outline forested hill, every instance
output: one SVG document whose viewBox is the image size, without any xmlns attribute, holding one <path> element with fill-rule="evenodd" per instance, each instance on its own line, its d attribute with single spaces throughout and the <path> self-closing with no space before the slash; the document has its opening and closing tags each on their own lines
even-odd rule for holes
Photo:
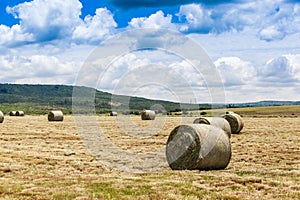
<svg viewBox="0 0 300 200">
<path fill-rule="evenodd" d="M 68 101 L 72 96 L 73 88 L 72 86 L 54 85 L 35 85 L 9 84 L 0 84 L 0 103 L 24 103 L 28 102 L 37 103 L 56 103 L 60 105 L 64 104 L 69 102 Z"/>
<path fill-rule="evenodd" d="M 0 84 L 0 110 L 6 114 L 13 110 L 22 110 L 29 114 L 44 114 L 53 109 L 62 109 L 66 113 L 72 113 L 72 104 L 73 86 L 59 85 L 41 85 L 19 84 Z M 112 94 L 85 87 L 81 87 L 75 86 L 81 90 L 95 93 L 95 97 L 92 101 L 86 103 L 92 103 L 96 110 L 96 113 L 108 113 L 113 110 L 115 111 L 135 113 L 135 114 L 144 109 L 150 109 L 154 105 L 160 105 L 164 108 L 166 112 L 176 112 L 181 111 L 210 109 L 212 105 L 206 104 L 181 104 L 167 101 L 157 100 L 153 100 L 137 97 L 130 97 L 129 106 L 130 110 L 128 110 L 128 106 L 122 104 L 124 98 L 128 100 L 128 97 L 115 95 L 115 102 L 112 102 Z M 300 101 L 261 101 L 259 102 L 231 104 L 226 105 L 228 108 L 243 107 L 276 106 L 287 105 L 300 105 Z"/>
<path fill-rule="evenodd" d="M 0 84 L 0 109 L 6 113 L 12 110 L 20 109 L 30 114 L 44 114 L 53 109 L 61 109 L 67 113 L 71 113 L 72 107 L 73 86 L 59 85 L 41 85 L 19 84 Z M 85 87 L 77 87 L 81 90 L 95 92 L 95 98 L 93 103 L 95 106 L 97 113 L 107 113 L 112 110 L 123 111 L 128 109 L 123 107 L 119 102 L 111 102 L 112 94 Z M 144 109 L 150 109 L 150 107 L 156 104 L 162 105 L 167 112 L 174 111 L 181 111 L 181 104 L 172 102 L 156 100 L 151 100 L 138 97 L 130 97 L 130 112 L 137 112 Z M 200 105 L 186 105 L 186 109 L 197 109 Z M 210 108 L 208 104 L 201 105 L 201 109 L 205 109 Z M 120 99 L 125 98 L 125 96 L 115 96 Z"/>
</svg>

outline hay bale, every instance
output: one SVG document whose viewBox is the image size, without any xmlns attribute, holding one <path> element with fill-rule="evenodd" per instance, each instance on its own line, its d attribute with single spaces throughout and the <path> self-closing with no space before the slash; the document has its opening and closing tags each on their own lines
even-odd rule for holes
<svg viewBox="0 0 300 200">
<path fill-rule="evenodd" d="M 8 114 L 11 116 L 16 116 L 16 111 L 12 111 Z"/>
<path fill-rule="evenodd" d="M 149 110 L 143 110 L 141 113 L 141 119 L 144 120 L 154 120 L 155 118 L 155 111 Z"/>
<path fill-rule="evenodd" d="M 192 170 L 196 169 L 201 170 L 211 170 L 222 169 L 226 168 L 230 161 L 231 157 L 231 149 L 230 140 L 226 133 L 221 129 L 217 127 L 211 125 L 199 124 L 191 124 L 189 125 L 181 125 L 172 130 L 168 139 L 166 149 L 166 158 L 169 165 L 173 170 L 183 170 L 187 169 Z"/>
<path fill-rule="evenodd" d="M 110 114 L 110 116 L 117 116 L 117 112 L 113 111 L 111 111 Z"/>
<path fill-rule="evenodd" d="M 231 137 L 231 128 L 229 122 L 225 119 L 221 117 L 199 117 L 201 118 L 196 118 L 193 123 L 196 124 L 203 124 L 212 125 L 220 128 L 225 131 L 229 138 Z"/>
<path fill-rule="evenodd" d="M 25 116 L 24 111 L 17 111 L 16 114 L 16 116 L 24 116 L 24 114 Z"/>
<path fill-rule="evenodd" d="M 224 118 L 229 122 L 231 129 L 231 133 L 234 134 L 239 134 L 242 129 L 243 129 L 244 125 L 243 121 L 241 116 L 233 112 L 228 112 L 227 114 L 223 115 L 223 119 Z"/>
<path fill-rule="evenodd" d="M 59 110 L 55 110 L 57 111 L 50 111 L 48 114 L 48 121 L 63 121 L 63 112 Z"/>
<path fill-rule="evenodd" d="M 0 123 L 3 123 L 4 119 L 4 115 L 2 111 L 0 111 Z"/>
</svg>

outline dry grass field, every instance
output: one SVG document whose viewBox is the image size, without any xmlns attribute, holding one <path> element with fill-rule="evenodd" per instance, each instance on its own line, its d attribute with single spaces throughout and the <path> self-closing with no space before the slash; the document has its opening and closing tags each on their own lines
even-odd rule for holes
<svg viewBox="0 0 300 200">
<path fill-rule="evenodd" d="M 295 116 L 289 117 L 266 117 L 244 116 L 245 126 L 240 135 L 232 135 L 231 139 L 232 147 L 232 158 L 228 167 L 224 170 L 212 171 L 173 171 L 167 166 L 156 171 L 143 173 L 134 173 L 124 172 L 109 168 L 94 158 L 85 147 L 77 132 L 77 128 L 73 116 L 66 116 L 63 122 L 47 122 L 47 116 L 5 117 L 4 123 L 0 125 L 0 199 L 144 199 L 254 199 L 300 199 L 300 117 Z M 110 140 L 126 151 L 137 153 L 150 152 L 164 147 L 170 132 L 176 125 L 180 124 L 181 117 L 168 117 L 162 130 L 148 138 L 136 138 L 124 133 L 115 121 L 115 117 L 98 116 L 98 120 Z M 141 127 L 149 125 L 150 121 L 141 121 L 139 116 L 131 117 L 134 124 Z"/>
</svg>

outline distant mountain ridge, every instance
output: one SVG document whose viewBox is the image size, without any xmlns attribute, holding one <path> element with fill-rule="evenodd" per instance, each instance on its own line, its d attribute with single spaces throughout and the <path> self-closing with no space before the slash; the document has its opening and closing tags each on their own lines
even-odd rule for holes
<svg viewBox="0 0 300 200">
<path fill-rule="evenodd" d="M 43 114 L 48 112 L 48 110 L 55 109 L 61 109 L 68 113 L 72 113 L 72 99 L 74 87 L 86 92 L 92 92 L 96 95 L 92 102 L 85 102 L 88 103 L 92 103 L 95 107 L 97 113 L 107 113 L 113 110 L 121 111 L 128 110 L 121 102 L 128 99 L 128 96 L 114 95 L 114 99 L 121 101 L 119 102 L 112 102 L 112 94 L 86 87 L 79 86 L 57 85 L 46 85 L 24 84 L 0 84 L 0 109 L 5 110 L 20 108 L 28 113 L 39 114 Z M 136 113 L 140 110 L 147 109 L 156 104 L 160 105 L 168 112 L 176 112 L 181 110 L 182 104 L 168 101 L 158 100 L 154 100 L 138 97 L 129 97 L 130 99 L 129 105 L 130 111 Z M 193 104 L 184 104 L 187 109 L 192 110 L 197 109 L 199 105 Z M 203 104 L 201 109 L 207 109 L 211 106 L 208 104 Z"/>
<path fill-rule="evenodd" d="M 300 101 L 281 101 L 269 100 L 266 100 L 257 102 L 239 103 L 232 103 L 227 105 L 227 107 L 231 108 L 234 107 L 255 107 L 272 106 L 279 106 L 296 105 L 300 105 Z"/>
<path fill-rule="evenodd" d="M 52 109 L 61 109 L 68 113 L 72 113 L 72 102 L 73 88 L 77 87 L 81 90 L 89 91 L 95 93 L 95 98 L 92 104 L 95 105 L 96 113 L 106 113 L 114 110 L 119 111 L 123 111 L 126 109 L 122 104 L 122 99 L 129 97 L 126 96 L 118 95 L 114 95 L 115 99 L 120 99 L 120 102 L 112 102 L 112 94 L 93 89 L 93 88 L 63 85 L 45 85 L 23 84 L 0 84 L 0 109 L 5 112 L 9 112 L 9 110 L 22 109 L 28 113 L 39 114 L 43 114 Z M 211 104 L 183 104 L 161 100 L 153 100 L 140 97 L 130 97 L 130 104 L 129 102 L 130 111 L 128 112 L 136 113 L 141 110 L 145 109 L 149 109 L 154 105 L 160 105 L 164 108 L 166 112 L 175 112 L 182 111 L 183 106 L 185 110 L 202 110 L 211 108 Z M 286 105 L 300 105 L 300 101 L 259 101 L 261 102 L 241 103 L 234 103 L 226 105 L 227 108 L 242 107 L 277 106 Z"/>
</svg>

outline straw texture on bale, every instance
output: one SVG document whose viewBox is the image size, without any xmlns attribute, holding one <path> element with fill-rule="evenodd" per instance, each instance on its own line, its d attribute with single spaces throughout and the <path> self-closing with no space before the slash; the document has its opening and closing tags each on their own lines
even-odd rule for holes
<svg viewBox="0 0 300 200">
<path fill-rule="evenodd" d="M 55 111 L 50 111 L 48 114 L 48 121 L 63 121 L 63 112 L 59 110 Z"/>
<path fill-rule="evenodd" d="M 222 117 L 224 118 L 229 122 L 231 129 L 231 133 L 234 134 L 239 134 L 242 129 L 243 129 L 244 125 L 243 121 L 241 116 L 235 113 L 231 112 L 230 112 L 226 114 Z"/>
<path fill-rule="evenodd" d="M 118 113 L 114 111 L 112 111 L 111 113 L 110 111 L 110 116 L 117 116 Z"/>
<path fill-rule="evenodd" d="M 16 116 L 16 111 L 12 111 L 8 114 L 11 116 Z"/>
<path fill-rule="evenodd" d="M 167 142 L 166 153 L 166 158 L 169 165 L 173 170 L 186 170 L 184 169 L 192 170 L 196 169 L 201 170 L 213 170 L 222 169 L 226 168 L 230 161 L 231 157 L 231 147 L 230 140 L 226 133 L 221 129 L 217 127 L 211 125 L 199 124 L 192 124 L 188 125 L 181 125 L 172 130 L 169 137 Z"/>
<path fill-rule="evenodd" d="M 193 123 L 196 124 L 203 124 L 212 125 L 220 128 L 225 131 L 228 136 L 231 137 L 231 128 L 229 122 L 225 119 L 221 117 L 199 117 L 201 118 L 196 118 Z"/>
<path fill-rule="evenodd" d="M 24 116 L 24 114 L 25 116 L 24 111 L 16 111 L 16 116 Z"/>
<path fill-rule="evenodd" d="M 4 119 L 4 115 L 2 111 L 0 111 L 0 123 L 3 123 Z"/>
<path fill-rule="evenodd" d="M 141 119 L 144 120 L 154 120 L 155 118 L 155 111 L 149 110 L 143 110 L 141 114 Z"/>
</svg>

